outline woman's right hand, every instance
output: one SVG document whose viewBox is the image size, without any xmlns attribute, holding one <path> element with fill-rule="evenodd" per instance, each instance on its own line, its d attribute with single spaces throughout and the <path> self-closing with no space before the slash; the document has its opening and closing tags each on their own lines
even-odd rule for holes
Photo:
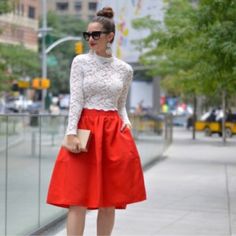
<svg viewBox="0 0 236 236">
<path fill-rule="evenodd" d="M 75 153 L 79 153 L 80 151 L 80 143 L 79 138 L 75 135 L 66 135 L 64 141 L 63 146 L 68 150 L 71 152 Z"/>
</svg>

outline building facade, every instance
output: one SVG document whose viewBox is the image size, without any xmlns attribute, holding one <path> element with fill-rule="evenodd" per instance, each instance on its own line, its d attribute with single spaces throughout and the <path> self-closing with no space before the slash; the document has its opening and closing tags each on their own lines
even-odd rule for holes
<svg viewBox="0 0 236 236">
<path fill-rule="evenodd" d="M 87 20 L 89 20 L 95 16 L 95 13 L 97 9 L 97 0 L 49 0 L 48 2 L 47 0 L 48 11 L 52 11 L 58 13 L 56 14 L 65 15 L 72 15 L 76 16 L 80 19 Z"/>
<path fill-rule="evenodd" d="M 18 45 L 16 44 L 22 44 L 27 48 L 36 51 L 38 50 L 38 31 L 40 7 L 39 0 L 18 0 L 13 7 L 13 11 L 9 13 L 0 15 L 0 28 L 2 31 L 0 35 L 0 42 L 5 43 Z"/>
<path fill-rule="evenodd" d="M 38 38 L 39 20 L 41 13 L 41 0 L 17 0 L 13 8 L 12 12 L 5 14 L 0 14 L 0 27 L 1 31 L 0 38 L 0 43 L 5 43 L 17 45 L 22 44 L 27 48 L 36 51 L 38 50 Z M 89 20 L 94 17 L 95 13 L 97 9 L 97 0 L 47 0 L 47 10 L 52 11 L 60 15 L 72 15 L 76 16 L 80 19 L 85 20 Z"/>
</svg>

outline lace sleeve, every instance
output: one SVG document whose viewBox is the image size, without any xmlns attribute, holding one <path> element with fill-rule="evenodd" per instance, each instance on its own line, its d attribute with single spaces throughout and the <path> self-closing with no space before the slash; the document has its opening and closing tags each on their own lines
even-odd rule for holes
<svg viewBox="0 0 236 236">
<path fill-rule="evenodd" d="M 66 132 L 67 135 L 72 134 L 76 134 L 77 132 L 77 124 L 79 119 L 84 105 L 83 86 L 83 73 L 81 67 L 80 62 L 78 57 L 74 57 L 71 67 L 70 76 L 70 104 L 69 109 L 68 124 Z"/>
<path fill-rule="evenodd" d="M 133 70 L 131 66 L 129 66 L 129 68 L 127 72 L 126 71 L 126 76 L 124 78 L 124 84 L 122 93 L 118 101 L 118 111 L 121 118 L 125 124 L 131 124 L 131 123 L 128 117 L 126 107 L 125 108 L 128 93 L 130 85 L 132 81 L 133 77 Z"/>
</svg>

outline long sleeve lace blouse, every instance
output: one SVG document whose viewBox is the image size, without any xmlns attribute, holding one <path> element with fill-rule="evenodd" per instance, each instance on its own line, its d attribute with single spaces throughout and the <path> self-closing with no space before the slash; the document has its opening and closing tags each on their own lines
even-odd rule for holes
<svg viewBox="0 0 236 236">
<path fill-rule="evenodd" d="M 70 104 L 68 120 L 68 124 L 66 132 L 67 135 L 77 133 L 77 125 L 83 108 L 102 110 L 117 110 L 123 122 L 130 125 L 130 123 L 125 106 L 128 92 L 133 76 L 133 71 L 131 66 L 118 58 L 112 57 L 108 58 L 99 56 L 93 52 L 89 52 L 88 54 L 79 55 L 74 58 L 71 66 L 70 79 Z"/>
</svg>

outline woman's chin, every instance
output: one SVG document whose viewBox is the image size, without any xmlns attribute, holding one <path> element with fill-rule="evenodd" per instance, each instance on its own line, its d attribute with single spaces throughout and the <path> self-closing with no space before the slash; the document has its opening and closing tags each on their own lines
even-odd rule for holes
<svg viewBox="0 0 236 236">
<path fill-rule="evenodd" d="M 91 50 L 96 51 L 96 45 L 89 45 Z"/>
</svg>

